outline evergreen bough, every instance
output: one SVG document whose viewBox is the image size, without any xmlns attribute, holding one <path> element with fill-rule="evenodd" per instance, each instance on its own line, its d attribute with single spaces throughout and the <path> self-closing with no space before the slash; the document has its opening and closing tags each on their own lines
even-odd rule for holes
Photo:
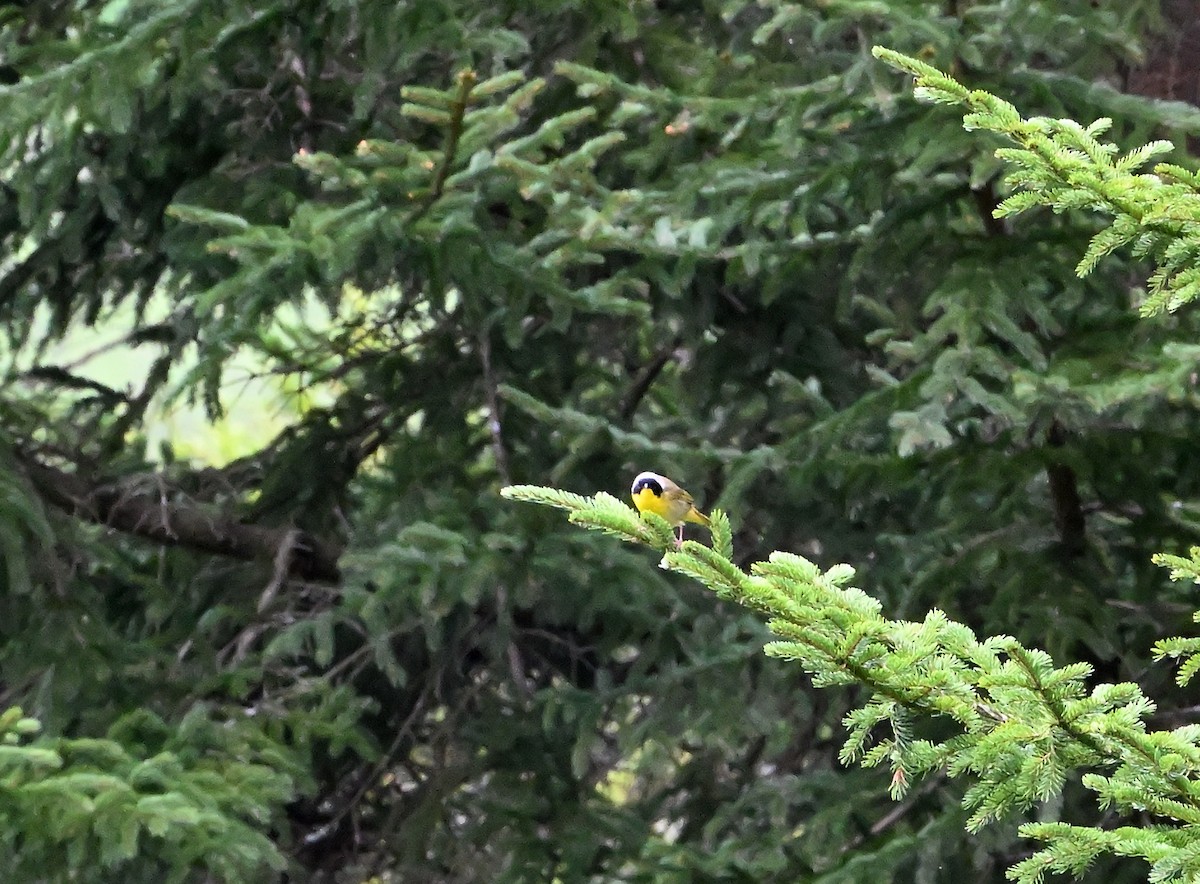
<svg viewBox="0 0 1200 884">
<path fill-rule="evenodd" d="M 997 132 L 1018 146 L 997 149 L 996 156 L 1010 165 L 1006 183 L 1016 191 L 998 205 L 993 215 L 999 219 L 1045 205 L 1057 212 L 1088 210 L 1111 216 L 1111 225 L 1097 233 L 1075 269 L 1081 278 L 1091 272 L 1103 257 L 1127 246 L 1134 256 L 1152 260 L 1158 266 L 1150 279 L 1150 292 L 1140 309 L 1144 317 L 1174 310 L 1200 296 L 1200 174 L 1173 163 L 1156 163 L 1150 174 L 1143 170 L 1152 159 L 1175 150 L 1170 140 L 1156 140 L 1122 154 L 1116 145 L 1098 140 L 1114 123 L 1103 117 L 1085 126 L 1071 119 L 1024 118 L 1012 104 L 983 90 L 971 90 L 929 64 L 882 47 L 874 47 L 875 56 L 916 77 L 916 95 L 928 101 L 965 107 L 964 129 Z"/>
<path fill-rule="evenodd" d="M 975 779 L 964 795 L 968 832 L 1053 798 L 1073 776 L 1096 795 L 1097 806 L 1131 816 L 1151 814 L 1158 822 L 1109 828 L 1054 822 L 1026 822 L 1019 831 L 1046 846 L 1009 868 L 1008 877 L 1022 884 L 1041 882 L 1047 872 L 1082 875 L 1101 854 L 1140 857 L 1150 864 L 1150 881 L 1197 880 L 1200 866 L 1200 724 L 1155 731 L 1146 724 L 1156 705 L 1133 682 L 1089 685 L 1090 663 L 1056 664 L 1049 654 L 1002 634 L 982 639 L 935 608 L 919 621 L 888 619 L 879 602 L 851 583 L 855 568 L 841 563 L 824 570 L 803 556 L 777 551 L 743 569 L 734 563 L 729 517 L 713 510 L 711 547 L 689 539 L 677 548 L 668 524 L 652 514 L 642 515 L 606 492 L 587 497 L 548 487 L 517 485 L 502 489 L 503 497 L 565 509 L 571 522 L 662 551 L 662 566 L 700 582 L 720 597 L 761 613 L 778 639 L 765 645 L 767 655 L 800 663 L 817 686 L 862 685 L 872 698 L 846 716 L 842 762 L 890 766 L 893 799 L 906 795 L 917 778 L 935 771 Z M 994 209 L 997 219 L 1046 205 L 1058 213 L 1083 209 L 1110 214 L 1112 225 L 1096 234 L 1075 272 L 1086 276 L 1104 256 L 1123 246 L 1157 264 L 1141 311 L 1144 316 L 1175 310 L 1200 296 L 1200 176 L 1176 164 L 1158 163 L 1151 174 L 1139 171 L 1153 158 L 1175 149 L 1168 141 L 1156 141 L 1125 153 L 1098 139 L 1112 124 L 1104 118 L 1084 127 L 1071 119 L 1024 118 L 1011 104 L 983 90 L 971 90 L 929 64 L 878 46 L 874 55 L 915 76 L 920 99 L 966 107 L 964 127 L 1000 133 L 1019 146 L 996 151 L 1012 168 L 1006 181 L 1015 191 Z M 1200 639 L 1176 637 L 1157 642 L 1155 657 L 1181 659 L 1177 682 L 1185 686 L 1200 669 Z M 1162 554 L 1154 562 L 1171 569 L 1171 579 L 1200 582 L 1199 546 L 1187 558 Z"/>
<path fill-rule="evenodd" d="M 294 796 L 299 768 L 260 739 L 240 732 L 235 723 L 215 721 L 199 706 L 177 733 L 150 712 L 132 712 L 113 726 L 110 739 L 40 737 L 41 724 L 13 706 L 0 713 L 0 861 L 9 880 L 113 881 L 116 874 L 120 880 L 184 880 L 190 868 L 224 880 L 252 880 L 287 866 L 282 851 L 259 827 L 279 819 L 278 807 Z M 141 756 L 129 752 L 127 740 L 143 748 Z M 210 747 L 206 753 L 195 752 L 195 740 Z"/>
</svg>

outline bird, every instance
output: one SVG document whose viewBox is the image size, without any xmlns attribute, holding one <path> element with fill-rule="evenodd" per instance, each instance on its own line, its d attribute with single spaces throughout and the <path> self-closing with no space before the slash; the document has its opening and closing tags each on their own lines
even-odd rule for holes
<svg viewBox="0 0 1200 884">
<path fill-rule="evenodd" d="M 677 546 L 682 544 L 684 523 L 689 522 L 709 527 L 710 519 L 696 508 L 692 496 L 672 480 L 656 473 L 645 471 L 636 476 L 631 487 L 631 497 L 640 513 L 652 512 L 664 519 L 677 530 Z"/>
</svg>

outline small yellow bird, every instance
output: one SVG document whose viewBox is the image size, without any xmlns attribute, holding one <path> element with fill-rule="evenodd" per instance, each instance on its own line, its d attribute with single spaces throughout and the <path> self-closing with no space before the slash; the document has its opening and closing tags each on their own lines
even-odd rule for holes
<svg viewBox="0 0 1200 884">
<path fill-rule="evenodd" d="M 670 479 L 655 473 L 647 471 L 638 474 L 631 487 L 631 497 L 639 512 L 651 512 L 663 518 L 677 530 L 677 544 L 681 544 L 683 537 L 683 523 L 690 522 L 709 527 L 710 519 L 696 508 L 692 496 Z"/>
</svg>

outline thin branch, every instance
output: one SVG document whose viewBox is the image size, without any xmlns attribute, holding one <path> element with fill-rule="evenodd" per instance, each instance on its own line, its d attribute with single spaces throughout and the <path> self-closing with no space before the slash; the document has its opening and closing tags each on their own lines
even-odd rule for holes
<svg viewBox="0 0 1200 884">
<path fill-rule="evenodd" d="M 293 528 L 287 531 L 279 546 L 273 562 L 273 573 L 270 581 L 260 597 L 257 608 L 260 614 L 266 610 L 272 603 L 285 582 L 291 567 L 294 556 L 301 547 L 302 539 L 302 531 Z"/>
<path fill-rule="evenodd" d="M 485 333 L 480 336 L 480 351 L 486 395 L 488 415 L 487 421 L 498 471 L 505 485 L 511 485 L 512 481 L 506 448 L 503 440 L 497 381 L 492 365 L 490 337 Z"/>
<path fill-rule="evenodd" d="M 290 549 L 287 563 L 289 576 L 315 582 L 338 583 L 341 577 L 338 561 L 342 551 L 339 545 L 311 534 L 288 527 L 273 528 L 241 523 L 236 517 L 193 504 L 167 501 L 162 493 L 146 491 L 142 476 L 116 483 L 94 483 L 81 476 L 41 463 L 24 453 L 19 458 L 31 484 L 47 503 L 77 518 L 158 543 L 242 560 L 276 563 L 281 549 Z"/>
<path fill-rule="evenodd" d="M 996 217 L 994 213 L 1000 201 L 997 196 L 993 181 L 988 181 L 981 187 L 971 189 L 971 195 L 976 207 L 978 215 L 988 236 L 993 237 L 1002 237 L 1008 235 L 1007 225 L 1003 219 Z"/>
<path fill-rule="evenodd" d="M 855 851 L 864 844 L 868 837 L 877 837 L 891 829 L 911 813 L 920 801 L 945 783 L 949 776 L 943 771 L 932 776 L 917 790 L 912 793 L 904 800 L 898 803 L 894 807 L 872 824 L 867 832 L 859 832 L 841 848 L 842 855 Z"/>
<path fill-rule="evenodd" d="M 619 412 L 622 420 L 629 420 L 652 385 L 668 362 L 672 359 L 681 342 L 681 338 L 676 337 L 672 342 L 658 351 L 654 358 L 641 369 L 620 403 Z"/>
<path fill-rule="evenodd" d="M 26 382 L 53 384 L 70 389 L 89 391 L 110 402 L 128 402 L 128 397 L 119 391 L 98 381 L 73 374 L 66 368 L 47 365 L 30 368 L 19 376 Z"/>
<path fill-rule="evenodd" d="M 168 379 L 176 354 L 174 350 L 170 350 L 155 360 L 148 373 L 142 390 L 135 398 L 127 400 L 127 406 L 123 414 L 113 423 L 102 442 L 102 451 L 107 455 L 117 454 L 125 445 L 125 438 L 130 430 L 144 415 L 154 395 Z"/>
<path fill-rule="evenodd" d="M 470 93 L 478 79 L 474 70 L 467 68 L 458 73 L 458 91 L 449 108 L 450 120 L 443 147 L 442 158 L 435 173 L 430 191 L 409 221 L 415 221 L 423 217 L 442 195 L 450 169 L 456 157 L 458 146 L 463 130 L 464 117 L 469 103 Z"/>
</svg>

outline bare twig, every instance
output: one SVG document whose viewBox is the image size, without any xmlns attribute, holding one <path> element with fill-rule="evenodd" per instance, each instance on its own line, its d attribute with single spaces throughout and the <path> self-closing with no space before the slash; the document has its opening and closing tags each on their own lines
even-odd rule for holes
<svg viewBox="0 0 1200 884">
<path fill-rule="evenodd" d="M 127 397 L 119 391 L 95 380 L 74 375 L 66 368 L 55 366 L 36 366 L 21 374 L 22 380 L 33 382 L 50 383 L 76 390 L 87 390 L 95 393 L 107 400 L 115 402 L 127 401 Z"/>
<path fill-rule="evenodd" d="M 491 360 L 491 348 L 489 336 L 485 333 L 480 336 L 480 351 L 488 410 L 488 426 L 498 470 L 502 479 L 507 486 L 512 484 L 506 448 L 503 439 L 499 405 L 498 387 Z"/>
<path fill-rule="evenodd" d="M 279 546 L 274 559 L 274 566 L 271 580 L 263 592 L 258 603 L 257 609 L 260 614 L 271 605 L 288 576 L 291 566 L 292 557 L 301 542 L 302 532 L 294 528 L 287 532 Z"/>
<path fill-rule="evenodd" d="M 622 399 L 619 410 L 622 420 L 628 420 L 633 414 L 653 383 L 666 365 L 673 357 L 681 342 L 681 338 L 677 337 L 659 351 L 654 358 L 639 371 L 628 391 Z"/>
<path fill-rule="evenodd" d="M 939 772 L 924 783 L 921 787 L 895 806 L 871 825 L 867 832 L 860 832 L 842 847 L 842 855 L 858 849 L 870 837 L 876 837 L 884 833 L 902 821 L 916 806 L 922 799 L 945 783 L 948 775 L 944 772 Z"/>
</svg>

